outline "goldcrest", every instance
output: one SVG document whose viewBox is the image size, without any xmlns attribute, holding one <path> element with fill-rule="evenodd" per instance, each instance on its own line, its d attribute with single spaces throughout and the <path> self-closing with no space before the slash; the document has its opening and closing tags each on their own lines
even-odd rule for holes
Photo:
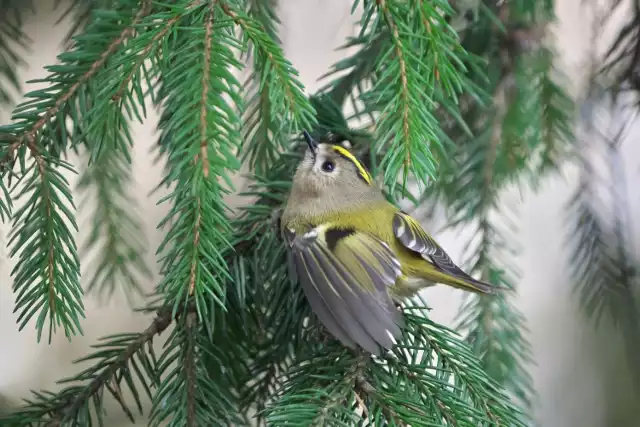
<svg viewBox="0 0 640 427">
<path fill-rule="evenodd" d="M 352 153 L 348 142 L 316 142 L 306 131 L 304 134 L 308 147 L 295 173 L 290 194 L 281 217 L 281 230 L 288 247 L 290 273 L 300 284 L 313 311 L 329 332 L 347 346 L 353 348 L 357 345 L 374 354 L 380 354 L 381 348 L 390 348 L 401 333 L 404 318 L 393 302 L 412 296 L 425 287 L 440 283 L 470 291 L 489 294 L 495 292 L 496 287 L 473 278 L 461 270 L 415 219 L 387 201 L 367 170 Z"/>
</svg>

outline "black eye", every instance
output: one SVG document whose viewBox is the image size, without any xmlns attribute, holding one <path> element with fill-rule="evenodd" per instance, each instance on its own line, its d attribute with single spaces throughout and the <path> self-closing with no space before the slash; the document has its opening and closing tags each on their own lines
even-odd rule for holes
<svg viewBox="0 0 640 427">
<path fill-rule="evenodd" d="M 475 14 L 473 10 L 469 9 L 464 13 L 464 17 L 466 21 L 471 22 L 474 20 L 475 16 Z"/>
<path fill-rule="evenodd" d="M 325 161 L 322 165 L 321 167 L 323 171 L 327 172 L 331 172 L 333 171 L 335 166 L 333 162 L 331 161 Z"/>
</svg>

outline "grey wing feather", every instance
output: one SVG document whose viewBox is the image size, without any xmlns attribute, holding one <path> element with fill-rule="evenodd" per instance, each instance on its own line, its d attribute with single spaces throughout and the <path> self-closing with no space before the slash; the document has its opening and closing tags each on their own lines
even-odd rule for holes
<svg viewBox="0 0 640 427">
<path fill-rule="evenodd" d="M 297 283 L 298 281 L 296 262 L 293 251 L 289 250 L 287 252 L 287 264 L 289 277 L 292 283 Z"/>
<path fill-rule="evenodd" d="M 339 298 L 335 303 L 343 306 L 348 316 L 360 325 L 358 329 L 384 347 L 389 348 L 394 344 L 386 331 L 390 331 L 393 336 L 397 337 L 401 332 L 397 322 L 401 318 L 388 294 L 386 289 L 387 285 L 374 270 L 370 268 L 363 261 L 363 265 L 368 272 L 376 289 L 374 293 L 366 290 L 356 284 L 351 276 L 341 263 L 337 262 L 336 258 L 329 253 L 327 248 L 318 245 L 317 250 L 325 254 L 317 258 L 319 267 L 326 273 L 327 281 L 326 285 L 333 284 L 333 290 L 339 294 Z"/>
<path fill-rule="evenodd" d="M 403 319 L 388 293 L 387 287 L 394 283 L 398 273 L 397 262 L 390 249 L 385 245 L 377 251 L 372 251 L 383 270 L 372 268 L 360 257 L 356 257 L 370 277 L 371 283 L 360 285 L 355 282 L 355 278 L 327 246 L 322 244 L 315 236 L 310 237 L 300 236 L 293 240 L 291 249 L 295 260 L 297 275 L 309 302 L 317 316 L 329 331 L 346 345 L 351 347 L 354 342 L 371 353 L 379 354 L 380 347 L 389 348 L 394 344 L 388 333 L 396 338 L 400 335 Z"/>
<path fill-rule="evenodd" d="M 317 287 L 313 282 L 312 276 L 308 275 L 303 275 L 300 279 L 300 283 L 311 307 L 314 313 L 330 332 L 346 346 L 350 348 L 356 348 L 356 343 L 349 336 L 342 326 L 337 322 L 336 317 L 331 311 L 329 307 L 322 297 L 322 295 L 318 292 Z M 304 259 L 304 254 L 299 253 L 294 256 L 292 252 L 292 260 L 294 263 L 294 267 L 303 271 L 307 268 Z"/>
<path fill-rule="evenodd" d="M 327 279 L 321 279 L 321 277 L 330 277 L 323 274 L 321 264 L 316 256 L 310 252 L 302 255 L 305 259 L 309 259 L 305 266 L 308 273 L 304 275 L 306 280 L 310 282 L 317 293 L 325 304 L 333 318 L 326 317 L 323 320 L 319 315 L 328 313 L 316 313 L 320 319 L 331 333 L 340 340 L 340 335 L 334 325 L 335 324 L 339 325 L 347 334 L 347 340 L 341 339 L 347 346 L 349 341 L 355 342 L 368 351 L 378 353 L 379 351 L 376 342 L 358 320 L 355 312 L 350 310 L 341 300 L 341 295 L 337 294 L 333 289 L 327 289 Z"/>
</svg>

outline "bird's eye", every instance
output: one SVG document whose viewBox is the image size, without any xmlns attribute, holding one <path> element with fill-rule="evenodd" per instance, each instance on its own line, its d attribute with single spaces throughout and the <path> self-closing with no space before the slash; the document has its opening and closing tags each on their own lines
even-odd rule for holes
<svg viewBox="0 0 640 427">
<path fill-rule="evenodd" d="M 322 165 L 321 167 L 323 171 L 327 172 L 331 172 L 333 171 L 335 166 L 333 162 L 331 161 L 325 161 Z"/>
<path fill-rule="evenodd" d="M 475 14 L 473 10 L 469 9 L 467 9 L 463 16 L 467 22 L 471 22 L 474 20 L 475 16 Z"/>
</svg>

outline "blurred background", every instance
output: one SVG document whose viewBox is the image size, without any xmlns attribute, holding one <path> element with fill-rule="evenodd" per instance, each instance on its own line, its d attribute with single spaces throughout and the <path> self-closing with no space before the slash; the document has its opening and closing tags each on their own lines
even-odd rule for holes
<svg viewBox="0 0 640 427">
<path fill-rule="evenodd" d="M 535 193 L 527 187 L 508 189 L 504 196 L 504 204 L 517 205 L 517 243 L 523 248 L 514 261 L 522 273 L 516 305 L 526 318 L 535 364 L 528 367 L 538 396 L 534 404 L 534 415 L 540 427 L 629 427 L 640 425 L 640 408 L 627 358 L 629 346 L 624 334 L 606 318 L 597 326 L 586 316 L 571 282 L 571 251 L 567 246 L 567 204 L 584 178 L 576 165 L 566 165 L 560 174 L 545 179 Z M 606 1 L 588 3 L 583 0 L 557 0 L 556 10 L 558 21 L 551 30 L 557 52 L 556 66 L 566 75 L 565 88 L 581 107 L 582 124 L 576 128 L 576 136 L 586 140 L 602 138 L 603 129 L 616 133 L 623 126 L 627 126 L 619 150 L 620 165 L 613 169 L 626 175 L 622 181 L 611 180 L 623 194 L 627 221 L 622 228 L 627 247 L 632 249 L 640 234 L 640 221 L 633 220 L 640 211 L 640 146 L 636 143 L 640 129 L 629 110 L 612 109 L 592 99 L 591 60 L 605 52 L 632 13 L 632 4 L 619 6 L 606 26 L 598 25 L 596 10 L 612 10 Z M 87 319 L 83 323 L 84 335 L 69 342 L 59 334 L 50 346 L 43 342 L 36 345 L 35 330 L 28 327 L 20 333 L 16 329 L 10 274 L 13 265 L 2 244 L 0 270 L 0 395 L 13 402 L 37 389 L 54 387 L 55 381 L 76 371 L 71 362 L 87 353 L 88 347 L 99 337 L 119 332 L 144 330 L 148 325 L 150 317 L 132 312 L 126 298 L 118 293 L 106 303 L 92 296 L 86 298 Z M 322 85 L 316 80 L 346 53 L 338 50 L 347 36 L 355 35 L 356 17 L 350 15 L 351 3 L 340 0 L 298 0 L 280 2 L 281 36 L 287 56 L 298 70 L 309 93 L 315 92 Z M 151 109 L 146 123 L 132 125 L 136 144 L 134 153 L 135 193 L 145 222 L 149 265 L 155 265 L 154 251 L 163 236 L 154 228 L 167 212 L 148 194 L 161 179 L 161 169 L 152 165 L 153 157 L 149 152 L 156 139 L 157 117 Z M 69 25 L 65 22 L 55 25 L 60 13 L 54 13 L 54 0 L 37 0 L 37 14 L 28 18 L 24 30 L 32 42 L 23 56 L 25 62 L 17 75 L 27 90 L 37 89 L 37 85 L 25 82 L 44 76 L 43 66 L 55 63 Z M 452 325 L 463 296 L 461 292 L 442 287 L 425 291 L 434 320 Z M 447 231 L 437 234 L 441 244 L 456 261 L 461 261 L 466 240 L 458 232 Z M 113 409 L 110 427 L 131 425 Z M 427 224 L 434 233 L 443 223 L 437 214 Z M 0 122 L 6 123 L 10 116 L 4 107 L 0 112 Z M 8 226 L 1 229 L 1 238 L 6 241 Z M 79 239 L 83 238 L 81 217 Z M 230 200 L 233 207 L 242 201 Z M 149 281 L 148 291 L 156 284 Z"/>
</svg>

